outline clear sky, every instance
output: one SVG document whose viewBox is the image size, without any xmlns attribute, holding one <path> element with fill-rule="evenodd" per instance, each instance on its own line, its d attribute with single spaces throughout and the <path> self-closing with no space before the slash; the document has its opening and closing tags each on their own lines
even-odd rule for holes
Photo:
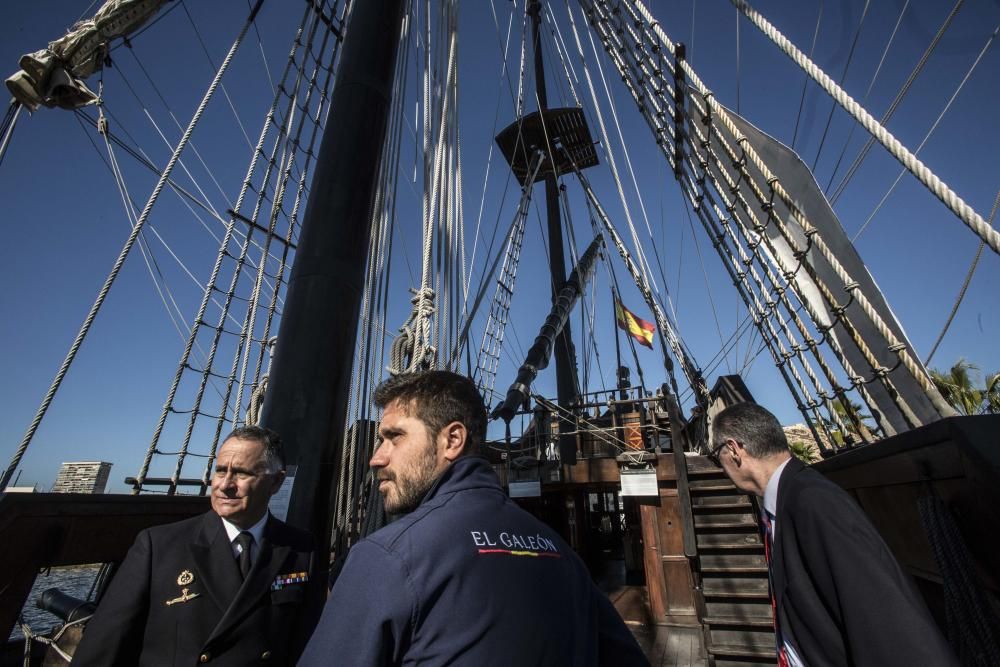
<svg viewBox="0 0 1000 667">
<path fill-rule="evenodd" d="M 0 465 L 6 466 L 130 230 L 99 136 L 66 111 L 45 109 L 21 119 L 0 170 L 3 242 L 0 246 L 0 364 Z M 123 490 L 122 478 L 137 472 L 184 345 L 160 300 L 140 254 L 134 252 L 106 303 L 23 462 L 20 482 L 50 487 L 61 461 L 101 459 L 113 462 L 111 490 Z M 822 184 L 837 183 L 867 137 L 846 115 L 837 110 L 823 141 L 832 101 L 810 83 L 799 114 L 804 74 L 724 0 L 659 1 L 649 5 L 671 38 L 687 43 L 689 60 L 721 102 L 799 152 Z M 690 227 L 677 184 L 615 73 L 601 59 L 646 213 L 657 248 L 681 334 L 712 383 L 718 374 L 744 369 L 751 391 L 786 423 L 801 421 L 766 353 L 756 357 L 760 339 L 745 336 L 725 355 L 718 351 L 747 316 L 702 229 Z M 112 131 L 132 137 L 161 166 L 170 154 L 150 119 L 174 142 L 187 122 L 213 73 L 198 37 L 218 64 L 246 15 L 246 0 L 197 3 L 187 0 L 127 47 L 114 50 L 115 67 L 104 75 Z M 908 174 L 856 240 L 857 247 L 922 359 L 926 357 L 941 330 L 976 253 L 979 239 Z M 513 4 L 506 0 L 479 0 L 462 4 L 459 65 L 465 205 L 470 251 L 492 136 L 514 119 L 509 91 L 518 83 L 500 77 L 500 54 Z M 1000 54 L 992 43 L 918 156 L 985 218 L 989 214 L 1000 183 L 1000 135 L 996 131 Z M 816 32 L 815 61 L 861 102 L 868 89 L 905 1 L 872 3 L 859 32 L 864 0 L 825 3 L 761 0 L 754 5 L 806 53 Z M 962 7 L 887 127 L 913 151 L 921 143 L 1000 22 L 1000 2 L 969 0 Z M 260 52 L 266 54 L 272 76 L 281 66 L 304 3 L 267 1 L 252 33 L 225 82 L 239 119 L 253 137 L 270 98 Z M 989 372 L 999 371 L 997 295 L 1000 258 L 986 248 L 953 325 L 930 365 L 945 369 L 962 356 Z M 211 108 L 193 140 L 208 169 L 189 153 L 185 162 L 218 210 L 228 208 L 245 170 L 250 151 L 228 105 L 222 97 Z M 911 0 L 865 105 L 877 117 L 884 113 L 950 10 L 951 3 Z M 530 216 L 519 284 L 525 287 L 512 304 L 512 353 L 501 368 L 496 387 L 505 388 L 546 313 L 548 281 L 537 206 Z M 7 3 L 0 33 L 0 60 L 11 74 L 21 54 L 41 48 L 86 11 L 88 2 L 14 0 Z M 849 235 L 857 234 L 898 175 L 899 165 L 877 145 L 834 205 Z M 165 193 L 151 223 L 200 281 L 207 276 L 217 245 L 175 196 Z M 584 331 L 577 313 L 573 320 L 580 359 L 593 340 L 601 355 L 591 371 L 610 384 L 614 365 L 607 271 L 597 269 L 594 332 Z M 419 201 L 400 202 L 402 249 L 389 326 L 398 327 L 409 313 L 407 286 L 417 282 Z M 505 164 L 494 154 L 482 217 L 487 236 L 496 222 L 507 225 L 517 200 L 506 189 Z M 191 319 L 200 291 L 153 236 L 149 243 L 185 316 Z M 573 105 L 573 91 L 551 45 L 547 47 L 550 106 Z M 607 209 L 624 229 L 623 209 L 601 153 L 602 166 L 588 174 Z M 126 156 L 118 152 L 130 193 L 142 203 L 154 180 Z M 646 227 L 616 136 L 611 143 L 626 184 L 627 202 L 640 230 Z M 583 30 L 576 2 L 553 0 L 563 42 L 573 45 L 567 6 Z M 592 237 L 582 203 L 571 204 L 578 247 Z M 661 382 L 659 355 L 638 350 L 649 385 Z M 586 33 L 580 33 L 607 121 L 612 122 Z M 585 107 L 592 107 L 580 64 L 573 61 L 570 78 Z M 624 300 L 640 316 L 653 319 L 631 287 Z M 555 392 L 551 368 L 536 384 L 543 393 Z M 519 50 L 519 24 L 515 22 L 511 54 Z M 620 281 L 627 279 L 622 265 L 614 264 Z M 411 138 L 403 159 L 414 159 Z M 483 247 L 473 273 L 480 275 Z"/>
</svg>

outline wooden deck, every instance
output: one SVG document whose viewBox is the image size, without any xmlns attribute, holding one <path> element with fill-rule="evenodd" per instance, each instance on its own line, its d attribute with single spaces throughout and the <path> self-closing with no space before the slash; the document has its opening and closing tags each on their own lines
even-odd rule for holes
<svg viewBox="0 0 1000 667">
<path fill-rule="evenodd" d="M 624 586 L 608 592 L 609 597 L 633 633 L 653 667 L 707 667 L 708 663 L 703 634 L 701 627 L 696 628 L 659 625 L 652 622 L 644 587 L 632 586 Z"/>
</svg>

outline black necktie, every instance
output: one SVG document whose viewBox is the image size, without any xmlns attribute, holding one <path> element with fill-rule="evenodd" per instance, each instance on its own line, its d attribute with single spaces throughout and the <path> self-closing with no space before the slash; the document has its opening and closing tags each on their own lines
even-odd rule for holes
<svg viewBox="0 0 1000 667">
<path fill-rule="evenodd" d="M 246 531 L 241 531 L 234 541 L 242 548 L 238 558 L 240 571 L 243 578 L 246 579 L 251 567 L 251 546 L 253 543 L 253 538 L 252 534 Z"/>
</svg>

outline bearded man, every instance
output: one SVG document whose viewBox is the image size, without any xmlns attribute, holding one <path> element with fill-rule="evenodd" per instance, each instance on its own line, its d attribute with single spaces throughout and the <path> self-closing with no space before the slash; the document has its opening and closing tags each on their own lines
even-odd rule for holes
<svg viewBox="0 0 1000 667">
<path fill-rule="evenodd" d="M 356 544 L 351 550 L 300 665 L 323 665 L 337 663 L 364 666 L 415 664 L 438 665 L 644 665 L 648 663 L 616 610 L 592 581 L 584 564 L 555 531 L 518 507 L 507 497 L 488 460 L 476 455 L 486 439 L 486 408 L 472 380 L 444 370 L 393 377 L 377 389 L 374 403 L 384 410 L 379 430 L 381 442 L 371 460 L 388 513 L 402 517 Z"/>
</svg>

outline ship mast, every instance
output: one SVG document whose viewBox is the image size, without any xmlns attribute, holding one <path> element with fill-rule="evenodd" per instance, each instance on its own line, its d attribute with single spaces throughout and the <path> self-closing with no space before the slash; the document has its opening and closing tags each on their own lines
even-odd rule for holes
<svg viewBox="0 0 1000 667">
<path fill-rule="evenodd" d="M 292 524 L 311 531 L 321 545 L 329 545 L 330 524 L 329 514 L 337 459 L 342 446 L 366 262 L 371 233 L 372 203 L 384 144 L 404 8 L 404 0 L 367 0 L 353 4 L 345 36 L 328 118 L 291 275 L 266 397 L 260 423 L 282 434 L 288 465 L 297 465 L 287 519 Z"/>
<path fill-rule="evenodd" d="M 549 241 L 549 262 L 553 303 L 566 281 L 564 250 L 560 212 L 559 189 L 556 170 L 545 170 L 545 185 L 547 220 L 547 230 Z M 573 343 L 570 324 L 567 319 L 554 345 L 558 402 L 560 406 L 571 409 L 577 398 L 578 387 L 575 350 Z M 543 128 L 545 127 L 548 103 L 540 36 L 541 0 L 529 0 L 526 10 L 532 20 L 532 31 L 535 81 L 538 109 Z M 560 458 L 563 463 L 573 464 L 576 459 L 576 440 L 563 434 L 560 438 Z M 556 147 L 552 145 L 551 132 L 545 132 L 546 143 L 545 152 L 553 162 Z M 568 423 L 561 419 L 561 433 L 571 430 Z"/>
</svg>

